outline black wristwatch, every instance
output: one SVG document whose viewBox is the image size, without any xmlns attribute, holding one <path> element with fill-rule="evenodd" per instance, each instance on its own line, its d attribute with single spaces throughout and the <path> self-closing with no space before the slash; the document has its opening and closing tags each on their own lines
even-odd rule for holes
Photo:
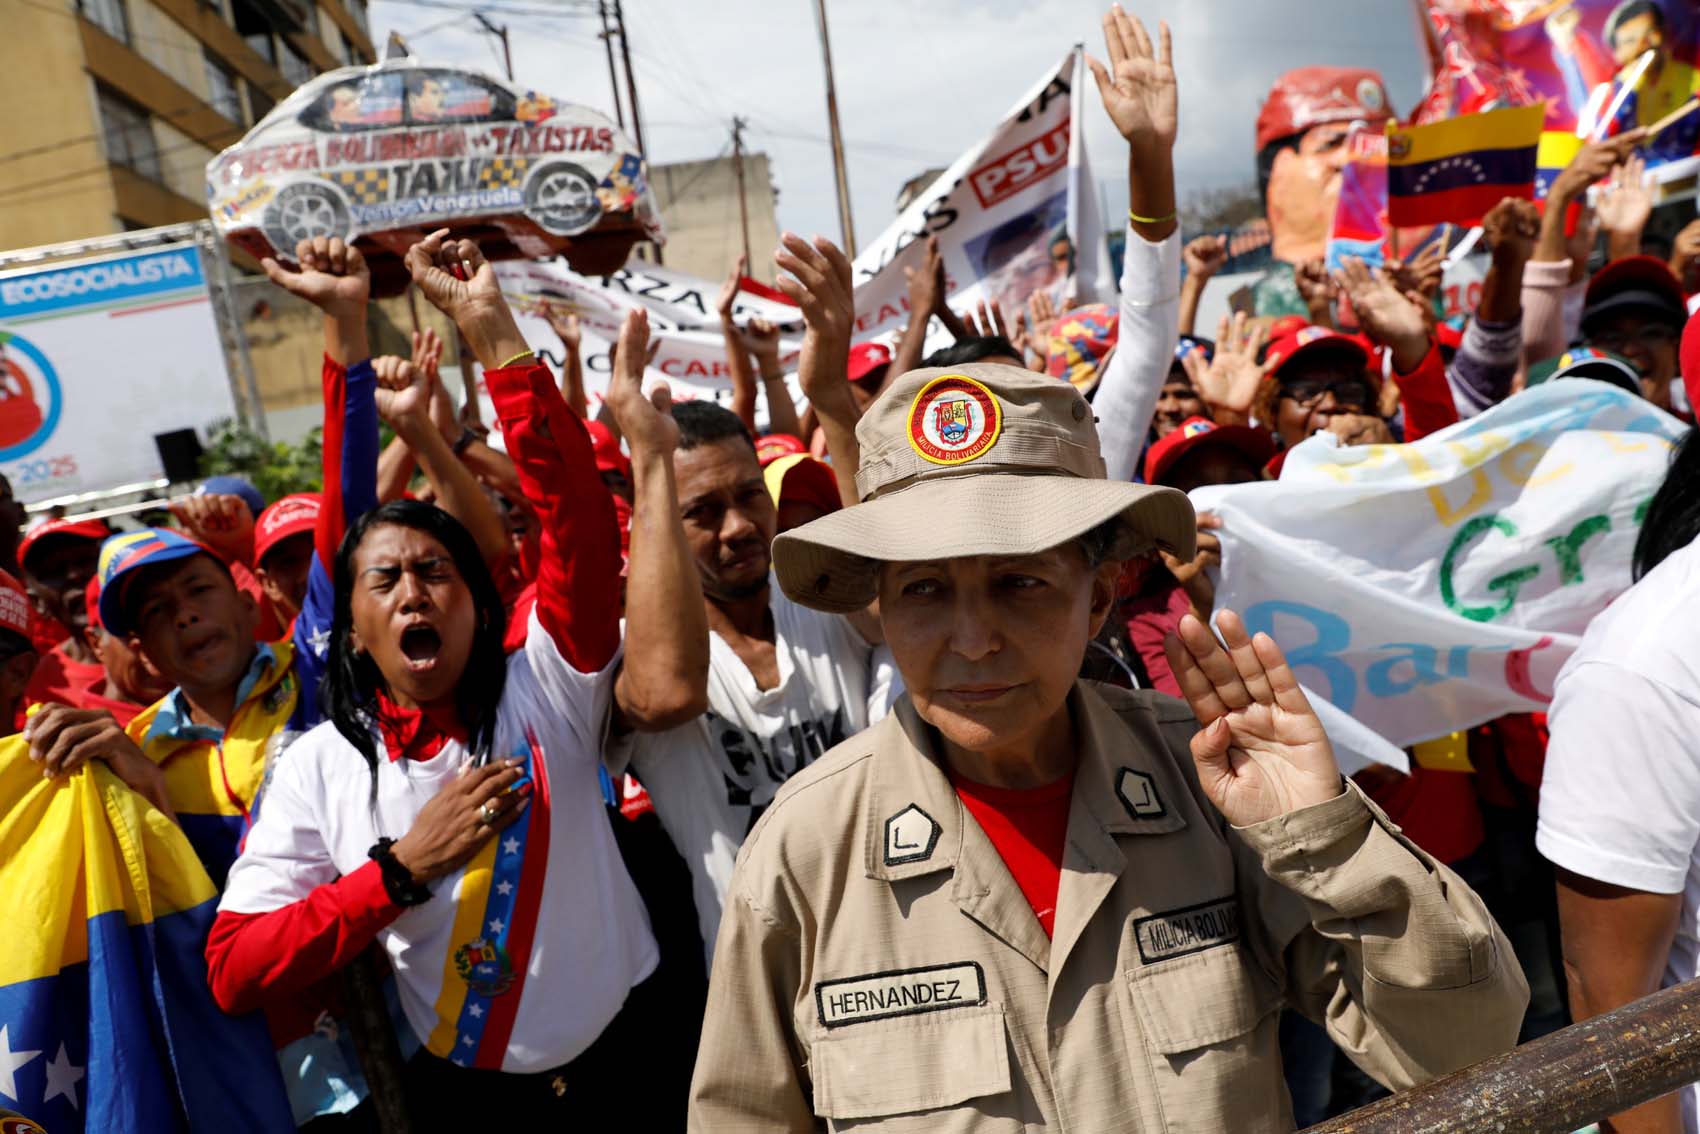
<svg viewBox="0 0 1700 1134">
<path fill-rule="evenodd" d="M 458 456 L 463 454 L 471 444 L 481 439 L 478 432 L 469 427 L 463 427 L 462 433 L 451 445 L 453 453 Z"/>
<path fill-rule="evenodd" d="M 368 853 L 370 858 L 379 864 L 384 887 L 390 899 L 398 906 L 409 907 L 420 905 L 429 900 L 432 895 L 427 887 L 414 881 L 408 870 L 394 857 L 392 849 L 395 840 L 386 837 L 378 840 Z"/>
</svg>

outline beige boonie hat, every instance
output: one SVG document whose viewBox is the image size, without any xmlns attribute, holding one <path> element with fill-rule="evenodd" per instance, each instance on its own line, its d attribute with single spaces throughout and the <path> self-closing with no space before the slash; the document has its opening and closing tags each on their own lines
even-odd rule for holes
<svg viewBox="0 0 1700 1134">
<path fill-rule="evenodd" d="M 856 428 L 861 451 L 857 480 L 860 503 L 778 535 L 773 547 L 774 566 L 783 592 L 795 602 L 827 612 L 850 612 L 866 606 L 876 597 L 878 563 L 993 555 L 1034 554 L 1064 543 L 1119 515 L 1125 523 L 1113 555 L 1122 559 L 1159 547 L 1187 560 L 1195 554 L 1196 521 L 1189 498 L 1172 488 L 1108 481 L 1091 408 L 1075 386 L 1012 365 L 973 364 L 911 371 L 900 378 L 870 406 Z"/>
</svg>

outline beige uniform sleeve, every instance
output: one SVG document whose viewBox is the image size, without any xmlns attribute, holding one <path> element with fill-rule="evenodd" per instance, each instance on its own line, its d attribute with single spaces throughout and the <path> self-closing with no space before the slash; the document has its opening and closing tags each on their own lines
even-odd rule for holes
<svg viewBox="0 0 1700 1134">
<path fill-rule="evenodd" d="M 1352 784 L 1341 797 L 1248 828 L 1230 829 L 1249 861 L 1243 869 L 1253 935 L 1285 971 L 1289 1002 L 1320 1024 L 1362 1069 L 1395 1091 L 1509 1050 L 1515 1043 L 1528 999 L 1528 987 L 1511 945 L 1477 896 L 1458 876 L 1410 843 L 1375 805 Z"/>
<path fill-rule="evenodd" d="M 792 1015 L 800 979 L 801 943 L 794 932 L 760 909 L 740 888 L 735 876 L 718 930 L 706 1012 L 691 1089 L 687 1129 L 694 1134 L 717 1134 L 728 1131 L 812 1131 L 816 1129 L 805 1057 L 794 1045 Z"/>
</svg>

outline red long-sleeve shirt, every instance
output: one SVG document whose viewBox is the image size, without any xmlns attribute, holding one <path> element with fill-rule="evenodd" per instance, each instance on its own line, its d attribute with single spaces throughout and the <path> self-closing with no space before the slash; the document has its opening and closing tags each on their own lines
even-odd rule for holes
<svg viewBox="0 0 1700 1134">
<path fill-rule="evenodd" d="M 1406 442 L 1413 442 L 1456 423 L 1459 419 L 1445 371 L 1445 365 L 1437 343 L 1431 341 L 1429 349 L 1417 366 L 1408 374 L 1395 373 L 1392 378 L 1400 390 L 1400 400 L 1404 410 L 1404 438 Z"/>
<path fill-rule="evenodd" d="M 568 409 L 546 365 L 539 363 L 484 372 L 525 496 L 540 520 L 542 554 L 535 591 L 537 617 L 565 660 L 582 673 L 603 670 L 618 648 L 620 547 L 613 505 L 595 465 L 591 441 L 581 421 Z M 370 863 L 287 906 L 260 915 L 220 911 L 208 939 L 208 979 L 217 1002 L 228 1012 L 246 1011 L 308 987 L 346 965 L 403 911 L 388 899 L 377 863 Z M 391 720 L 385 735 L 406 737 L 405 752 L 389 754 L 428 759 L 440 749 L 443 730 L 424 718 L 413 722 Z M 406 712 L 387 705 L 390 716 Z"/>
</svg>

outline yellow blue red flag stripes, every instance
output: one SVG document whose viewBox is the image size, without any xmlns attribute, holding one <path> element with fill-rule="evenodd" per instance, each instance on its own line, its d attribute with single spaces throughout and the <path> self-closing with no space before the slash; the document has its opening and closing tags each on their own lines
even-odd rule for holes
<svg viewBox="0 0 1700 1134">
<path fill-rule="evenodd" d="M 1539 104 L 1463 116 L 1423 126 L 1403 126 L 1390 122 L 1387 127 L 1389 222 L 1397 226 L 1415 226 L 1445 223 L 1474 224 L 1503 197 L 1533 197 L 1537 154 L 1545 107 Z"/>
<path fill-rule="evenodd" d="M 19 737 L 0 740 L 0 920 L 8 938 L 0 954 L 0 1106 L 24 1114 L 55 1134 L 122 1132 L 136 1134 L 210 1130 L 286 1134 L 295 1128 L 271 1043 L 260 1017 L 231 1018 L 218 1009 L 207 986 L 203 949 L 218 897 L 182 831 L 98 763 L 58 780 L 45 780 Z"/>
</svg>

